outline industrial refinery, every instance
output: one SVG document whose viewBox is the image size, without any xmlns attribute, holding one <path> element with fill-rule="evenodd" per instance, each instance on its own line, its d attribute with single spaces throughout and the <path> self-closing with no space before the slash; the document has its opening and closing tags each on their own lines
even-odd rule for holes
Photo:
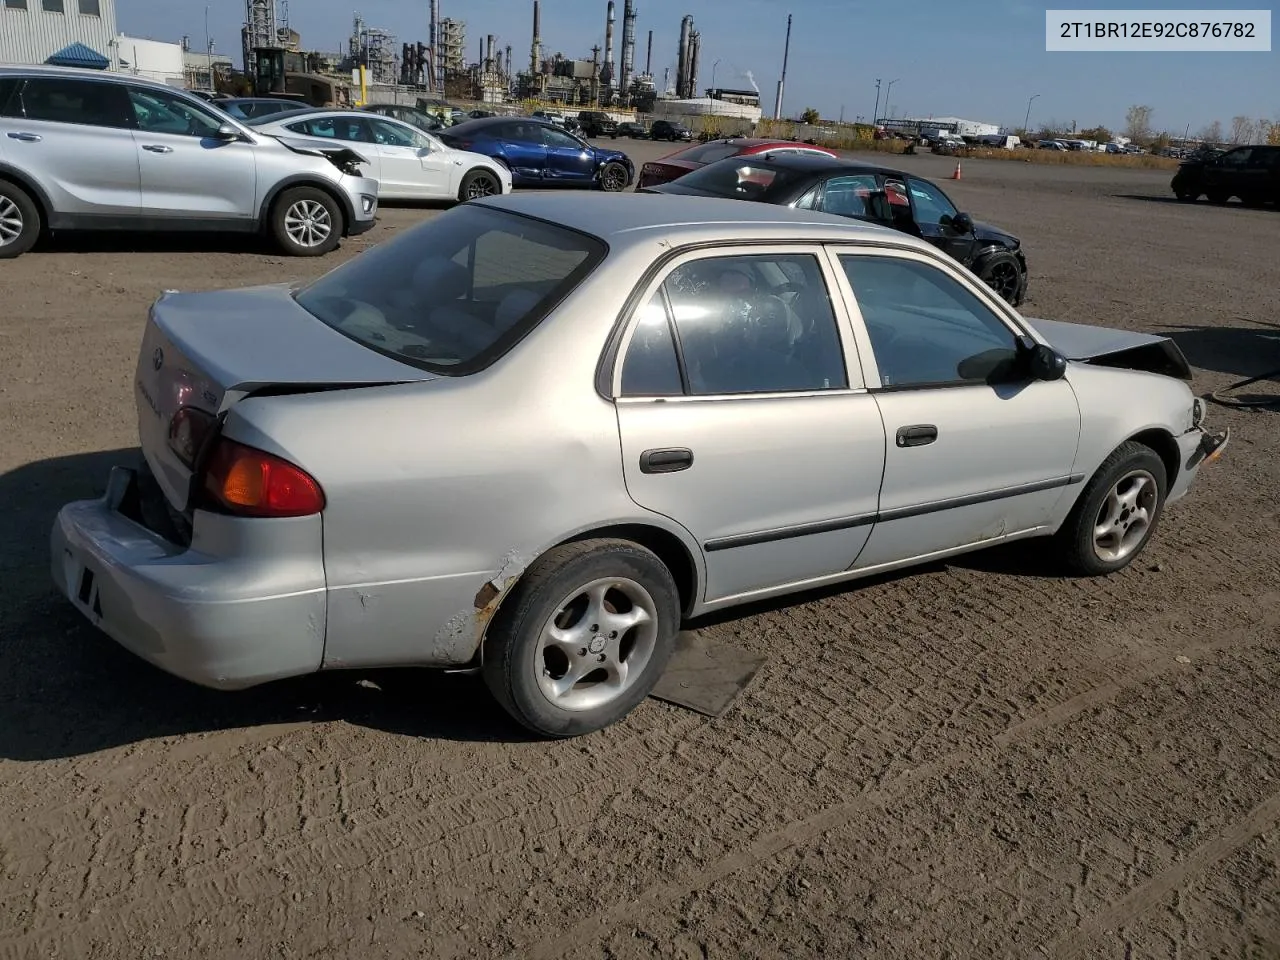
<svg viewBox="0 0 1280 960">
<path fill-rule="evenodd" d="M 542 35 L 541 0 L 531 0 L 531 30 L 527 58 L 516 51 L 524 48 L 519 38 L 487 32 L 467 33 L 476 25 L 441 13 L 442 0 L 430 0 L 426 38 L 398 38 L 355 13 L 345 48 L 331 52 L 303 48 L 301 35 L 289 27 L 289 0 L 244 0 L 243 53 L 244 72 L 259 89 L 300 92 L 330 84 L 335 102 L 358 99 L 356 85 L 373 99 L 410 93 L 430 101 L 467 100 L 496 105 L 531 100 L 558 105 L 648 111 L 660 100 L 674 107 L 678 101 L 698 101 L 701 37 L 692 15 L 684 15 L 678 24 L 658 25 L 646 31 L 643 64 L 637 62 L 638 20 L 635 0 L 621 0 L 620 34 L 618 30 L 619 0 L 607 0 L 603 7 L 603 42 L 576 56 L 555 51 Z M 715 91 L 706 91 L 714 106 L 699 111 L 717 113 L 721 104 L 735 116 L 759 111 L 758 91 L 731 90 L 724 99 Z M 673 79 L 670 67 L 662 67 L 661 83 L 654 76 L 655 34 L 661 51 L 663 34 L 677 39 Z"/>
</svg>

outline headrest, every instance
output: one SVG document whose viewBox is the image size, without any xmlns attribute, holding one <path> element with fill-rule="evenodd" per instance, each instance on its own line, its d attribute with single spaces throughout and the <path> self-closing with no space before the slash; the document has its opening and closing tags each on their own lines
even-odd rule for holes
<svg viewBox="0 0 1280 960">
<path fill-rule="evenodd" d="M 497 328 L 504 332 L 534 309 L 543 296 L 531 290 L 523 289 L 517 289 L 507 294 L 499 304 L 495 312 L 494 321 Z"/>
<path fill-rule="evenodd" d="M 470 277 L 467 268 L 451 260 L 438 258 L 423 261 L 414 271 L 411 280 L 411 285 L 418 296 L 436 301 L 456 300 L 464 295 L 468 289 Z"/>
</svg>

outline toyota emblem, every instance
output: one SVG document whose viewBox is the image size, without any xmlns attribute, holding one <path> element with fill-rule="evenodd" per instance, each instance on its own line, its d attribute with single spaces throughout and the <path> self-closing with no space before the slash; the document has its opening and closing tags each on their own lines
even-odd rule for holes
<svg viewBox="0 0 1280 960">
<path fill-rule="evenodd" d="M 157 347 L 153 354 L 152 362 L 154 371 L 159 371 L 163 365 L 164 359 L 163 349 Z"/>
</svg>

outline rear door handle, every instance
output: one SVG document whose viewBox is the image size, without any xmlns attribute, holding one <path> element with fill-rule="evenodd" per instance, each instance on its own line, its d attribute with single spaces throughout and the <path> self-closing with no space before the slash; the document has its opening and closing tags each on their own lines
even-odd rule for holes
<svg viewBox="0 0 1280 960">
<path fill-rule="evenodd" d="M 640 457 L 640 469 L 642 473 L 648 474 L 678 472 L 690 468 L 694 459 L 692 451 L 686 448 L 664 448 L 644 451 Z"/>
<path fill-rule="evenodd" d="M 151 152 L 161 154 L 167 154 L 173 152 L 173 148 L 166 145 L 143 145 L 141 149 Z"/>
<path fill-rule="evenodd" d="M 925 445 L 934 442 L 938 436 L 938 430 L 935 425 L 927 424 L 900 427 L 896 435 L 896 442 L 898 447 L 908 447 Z"/>
<path fill-rule="evenodd" d="M 24 132 L 10 132 L 6 135 L 11 139 L 24 142 L 39 142 L 43 139 L 40 135 Z"/>
</svg>

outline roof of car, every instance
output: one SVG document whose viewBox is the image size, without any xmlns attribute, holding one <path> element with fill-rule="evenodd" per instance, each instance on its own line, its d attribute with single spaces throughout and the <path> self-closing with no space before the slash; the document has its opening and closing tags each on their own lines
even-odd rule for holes
<svg viewBox="0 0 1280 960">
<path fill-rule="evenodd" d="M 751 162 L 756 163 L 762 162 L 773 167 L 816 173 L 822 173 L 834 170 L 846 170 L 866 172 L 879 172 L 905 175 L 901 170 L 883 165 L 837 157 L 811 152 L 780 152 L 776 154 L 765 152 L 752 155 Z"/>
<path fill-rule="evenodd" d="M 700 237 L 741 239 L 745 229 L 761 239 L 839 240 L 849 242 L 889 242 L 932 251 L 929 244 L 891 228 L 831 214 L 735 199 L 636 193 L 631 192 L 595 194 L 587 204 L 580 197 L 557 191 L 519 192 L 469 202 L 556 223 L 622 245 L 653 242 L 653 233 L 662 233 L 662 240 L 690 241 Z"/>
<path fill-rule="evenodd" d="M 120 74 L 96 69 L 79 67 L 63 67 L 47 65 L 31 65 L 8 63 L 0 63 L 0 75 L 51 76 L 74 78 L 114 83 L 127 83 L 154 87 L 182 94 L 189 94 L 186 90 L 176 89 L 160 81 L 132 74 Z"/>
</svg>

